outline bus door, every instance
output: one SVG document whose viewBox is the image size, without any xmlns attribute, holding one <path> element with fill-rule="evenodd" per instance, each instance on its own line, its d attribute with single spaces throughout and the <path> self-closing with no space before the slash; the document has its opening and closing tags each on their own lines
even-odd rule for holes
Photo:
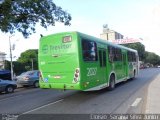
<svg viewBox="0 0 160 120">
<path fill-rule="evenodd" d="M 128 76 L 126 75 L 128 74 L 127 71 L 127 57 L 125 53 L 123 52 L 122 54 L 123 66 L 122 65 L 123 71 L 123 78 Z"/>
<path fill-rule="evenodd" d="M 106 76 L 107 76 L 106 72 L 107 74 L 106 69 L 107 71 L 106 66 L 106 49 L 99 49 L 98 53 L 99 51 L 98 55 L 99 53 L 99 77 L 98 77 L 101 82 L 102 80 L 102 83 L 106 82 Z"/>
</svg>

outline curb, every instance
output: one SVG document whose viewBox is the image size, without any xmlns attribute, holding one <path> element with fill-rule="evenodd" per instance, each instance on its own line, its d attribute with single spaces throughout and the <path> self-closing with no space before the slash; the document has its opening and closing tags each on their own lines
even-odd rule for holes
<svg viewBox="0 0 160 120">
<path fill-rule="evenodd" d="M 160 94 L 160 73 L 150 84 L 148 88 L 148 93 L 147 102 L 146 109 L 145 113 L 148 114 L 160 114 L 160 96 L 159 98 Z"/>
</svg>

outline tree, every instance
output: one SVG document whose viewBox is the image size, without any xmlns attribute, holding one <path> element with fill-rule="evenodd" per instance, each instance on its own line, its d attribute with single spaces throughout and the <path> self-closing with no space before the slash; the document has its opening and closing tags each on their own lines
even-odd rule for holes
<svg viewBox="0 0 160 120">
<path fill-rule="evenodd" d="M 25 71 L 26 71 L 25 66 L 24 64 L 17 61 L 13 61 L 13 68 L 14 74 L 18 75 Z"/>
<path fill-rule="evenodd" d="M 33 69 L 32 68 L 32 63 L 34 66 L 33 67 L 34 69 L 38 69 L 38 50 L 36 49 L 31 49 L 29 50 L 24 51 L 26 52 L 21 53 L 21 54 L 17 61 L 18 62 L 22 65 L 24 66 L 25 71 Z"/>
<path fill-rule="evenodd" d="M 155 53 L 149 52 L 146 51 L 145 54 L 145 63 L 149 63 L 155 65 L 160 65 L 160 56 L 156 55 Z"/>
<path fill-rule="evenodd" d="M 124 46 L 134 49 L 138 51 L 139 57 L 140 60 L 144 60 L 145 58 L 145 46 L 139 42 L 138 43 L 134 43 L 126 44 Z"/>
<path fill-rule="evenodd" d="M 33 33 L 35 33 L 36 32 L 35 27 L 37 23 L 40 23 L 41 26 L 45 28 L 46 28 L 50 25 L 52 25 L 54 26 L 56 21 L 64 23 L 64 25 L 70 25 L 71 18 L 70 14 L 63 10 L 62 9 L 62 8 L 55 5 L 55 3 L 53 3 L 53 0 L 2 0 L 4 1 L 0 3 L 0 28 L 2 32 L 8 33 L 9 32 L 11 34 L 15 33 L 15 31 L 21 32 L 25 38 L 26 38 Z"/>
<path fill-rule="evenodd" d="M 11 66 L 10 68 L 10 61 L 6 60 L 4 61 L 5 65 L 4 64 L 5 68 L 3 69 L 7 70 L 10 70 Z"/>
</svg>

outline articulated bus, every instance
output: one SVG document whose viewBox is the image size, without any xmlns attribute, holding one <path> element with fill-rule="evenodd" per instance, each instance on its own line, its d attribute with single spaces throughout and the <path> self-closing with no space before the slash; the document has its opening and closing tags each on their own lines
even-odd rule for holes
<svg viewBox="0 0 160 120">
<path fill-rule="evenodd" d="M 39 68 L 41 72 L 41 77 L 39 81 L 40 85 L 40 88 L 47 88 L 62 89 L 67 90 L 67 89 L 87 91 L 98 90 L 108 87 L 108 89 L 113 90 L 116 84 L 131 78 L 135 78 L 137 76 L 139 69 L 138 63 L 139 59 L 137 51 L 123 46 L 114 44 L 101 39 L 97 38 L 78 32 L 65 32 L 63 33 L 59 33 L 42 37 L 40 38 L 39 55 L 38 57 L 39 61 Z"/>
</svg>

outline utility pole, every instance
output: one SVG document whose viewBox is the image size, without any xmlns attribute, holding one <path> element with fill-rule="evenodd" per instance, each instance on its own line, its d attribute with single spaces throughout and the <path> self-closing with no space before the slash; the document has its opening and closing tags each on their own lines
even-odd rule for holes
<svg viewBox="0 0 160 120">
<path fill-rule="evenodd" d="M 32 71 L 34 69 L 33 66 L 33 58 L 31 58 L 32 67 Z"/>
<path fill-rule="evenodd" d="M 9 36 L 9 41 L 10 52 L 10 56 L 11 64 L 10 62 L 11 66 L 11 80 L 13 80 L 13 67 L 12 54 L 12 49 L 11 42 L 10 38 L 13 36 Z"/>
</svg>

